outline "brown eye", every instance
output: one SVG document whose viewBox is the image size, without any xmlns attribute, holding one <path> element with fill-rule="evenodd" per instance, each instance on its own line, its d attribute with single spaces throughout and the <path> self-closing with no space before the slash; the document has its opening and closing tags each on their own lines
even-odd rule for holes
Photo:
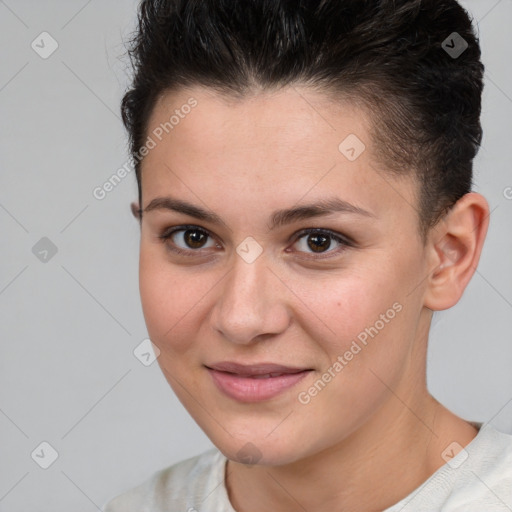
<svg viewBox="0 0 512 512">
<path fill-rule="evenodd" d="M 176 252 L 200 252 L 201 249 L 206 249 L 216 247 L 215 241 L 211 237 L 207 231 L 198 227 L 192 226 L 180 226 L 166 231 L 158 237 L 161 239 L 167 244 L 168 248 Z M 207 245 L 210 240 L 211 239 L 210 245 Z"/>
<path fill-rule="evenodd" d="M 329 248 L 331 244 L 330 237 L 320 234 L 311 234 L 307 236 L 307 244 L 309 248 L 315 252 L 323 252 Z"/>
<path fill-rule="evenodd" d="M 201 248 L 204 244 L 208 237 L 208 235 L 203 232 L 196 229 L 189 229 L 183 232 L 183 239 L 186 245 L 191 248 L 196 249 Z"/>
<path fill-rule="evenodd" d="M 328 230 L 317 228 L 309 228 L 299 233 L 295 243 L 298 247 L 298 252 L 303 252 L 309 254 L 316 254 L 329 256 L 338 254 L 349 247 L 353 247 L 354 243 L 348 238 L 340 234 L 336 234 Z"/>
</svg>

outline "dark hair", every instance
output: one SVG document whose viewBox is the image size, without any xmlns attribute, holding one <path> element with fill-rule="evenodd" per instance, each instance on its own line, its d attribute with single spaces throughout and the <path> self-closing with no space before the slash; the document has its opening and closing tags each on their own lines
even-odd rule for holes
<svg viewBox="0 0 512 512">
<path fill-rule="evenodd" d="M 206 86 L 225 96 L 241 99 L 258 91 L 296 84 L 308 85 L 333 97 L 358 102 L 371 113 L 373 141 L 378 155 L 387 172 L 398 175 L 414 172 L 420 185 L 418 203 L 421 229 L 424 235 L 459 198 L 472 190 L 472 162 L 478 150 L 482 136 L 480 117 L 484 67 L 480 61 L 480 47 L 468 13 L 454 0 L 143 0 L 139 6 L 138 28 L 131 42 L 129 53 L 134 71 L 132 87 L 123 97 L 121 109 L 124 123 L 129 133 L 132 156 L 136 156 L 146 140 L 147 124 L 158 97 L 165 92 L 196 85 Z M 141 207 L 140 155 L 134 159 Z M 459 56 L 449 48 L 461 50 L 468 46 Z"/>
</svg>

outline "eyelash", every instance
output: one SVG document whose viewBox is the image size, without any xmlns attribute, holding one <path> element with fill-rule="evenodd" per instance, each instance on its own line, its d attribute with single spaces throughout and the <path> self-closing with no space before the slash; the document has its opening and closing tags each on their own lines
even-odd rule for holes
<svg viewBox="0 0 512 512">
<path fill-rule="evenodd" d="M 312 259 L 316 260 L 328 258 L 338 255 L 342 252 L 351 247 L 355 247 L 355 242 L 348 237 L 324 228 L 307 228 L 300 231 L 293 236 L 292 240 L 294 244 L 302 238 L 310 234 L 323 234 L 341 244 L 340 248 L 319 253 L 315 256 L 307 257 L 307 259 Z M 177 226 L 167 229 L 161 234 L 157 236 L 162 242 L 166 244 L 168 249 L 176 254 L 190 256 L 199 253 L 201 249 L 194 250 L 194 249 L 185 250 L 168 243 L 174 234 L 181 231 L 193 230 L 204 234 L 209 237 L 214 238 L 207 230 L 195 225 L 184 225 Z M 314 255 L 315 253 L 307 253 Z"/>
</svg>

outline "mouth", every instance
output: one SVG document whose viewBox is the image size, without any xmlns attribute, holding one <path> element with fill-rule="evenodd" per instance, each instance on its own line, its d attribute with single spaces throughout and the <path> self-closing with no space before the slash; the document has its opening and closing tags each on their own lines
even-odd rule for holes
<svg viewBox="0 0 512 512">
<path fill-rule="evenodd" d="M 218 389 L 224 394 L 237 401 L 244 402 L 257 402 L 271 399 L 283 393 L 293 387 L 314 369 L 307 368 L 292 367 L 270 363 L 261 363 L 249 365 L 243 365 L 232 362 L 223 362 L 210 365 L 205 365 Z"/>
</svg>

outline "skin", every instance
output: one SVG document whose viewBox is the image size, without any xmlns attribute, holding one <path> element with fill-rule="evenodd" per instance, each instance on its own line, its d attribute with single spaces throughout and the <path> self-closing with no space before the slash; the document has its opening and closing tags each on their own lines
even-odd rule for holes
<svg viewBox="0 0 512 512">
<path fill-rule="evenodd" d="M 232 505 L 239 512 L 309 510 L 313 511 L 379 511 L 401 500 L 445 463 L 441 453 L 454 441 L 465 447 L 477 434 L 475 427 L 444 408 L 427 391 L 425 373 L 427 340 L 433 310 L 445 310 L 458 302 L 477 265 L 488 225 L 489 208 L 482 195 L 467 193 L 429 233 L 425 244 L 419 231 L 417 183 L 412 176 L 397 178 L 387 174 L 374 151 L 371 138 L 371 120 L 363 109 L 347 101 L 334 102 L 318 92 L 296 85 L 274 92 L 259 92 L 240 101 L 230 101 L 201 86 L 164 94 L 157 103 L 148 124 L 148 135 L 193 96 L 199 104 L 152 149 L 142 162 L 142 210 L 156 197 L 171 196 L 215 213 L 223 220 L 218 224 L 168 209 L 145 210 L 141 217 L 140 288 L 143 310 L 150 338 L 161 351 L 158 361 L 165 376 L 185 408 L 213 442 L 227 456 L 226 485 Z M 204 365 L 231 360 L 245 364 L 268 362 L 313 369 L 298 385 L 269 400 L 250 404 L 237 402 L 217 389 Z M 402 308 L 307 405 L 299 402 L 298 394 L 309 389 L 366 328 L 372 326 L 397 302 Z M 367 211 L 369 215 L 341 212 L 304 219 L 269 230 L 272 212 L 336 196 Z M 308 235 L 297 237 L 300 229 L 323 228 L 353 239 L 352 247 L 332 240 L 318 254 L 308 244 Z M 158 238 L 166 229 L 190 223 L 209 232 L 201 245 L 189 246 L 182 230 L 166 241 Z M 355 161 L 349 161 L 337 147 L 350 134 L 355 134 L 367 147 Z M 235 250 L 250 235 L 264 250 L 254 262 L 248 264 Z M 258 449 L 254 465 L 239 463 L 239 451 L 249 442 Z M 173 246 L 190 252 L 184 256 L 171 252 Z"/>
</svg>

